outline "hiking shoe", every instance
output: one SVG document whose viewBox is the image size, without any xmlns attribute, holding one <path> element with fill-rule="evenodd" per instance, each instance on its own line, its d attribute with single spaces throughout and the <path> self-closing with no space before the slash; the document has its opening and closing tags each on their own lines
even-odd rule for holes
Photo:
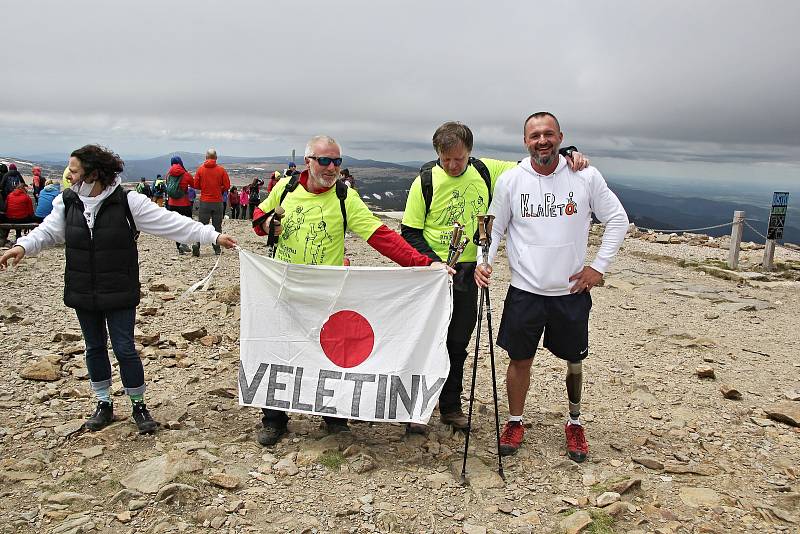
<svg viewBox="0 0 800 534">
<path fill-rule="evenodd" d="M 140 434 L 151 434 L 155 432 L 159 425 L 159 423 L 152 419 L 152 418 L 144 402 L 134 402 L 132 408 L 132 417 L 136 424 Z"/>
<path fill-rule="evenodd" d="M 429 430 L 427 425 L 416 423 L 406 423 L 406 434 L 412 434 L 427 435 Z"/>
<path fill-rule="evenodd" d="M 192 255 L 195 257 L 199 257 L 200 253 L 200 246 L 199 244 L 196 244 L 192 245 Z"/>
<path fill-rule="evenodd" d="M 325 425 L 326 429 L 329 434 L 336 434 L 346 432 L 350 432 L 351 430 L 346 419 L 336 419 L 334 420 L 329 420 L 325 421 Z"/>
<path fill-rule="evenodd" d="M 458 411 L 447 413 L 441 413 L 440 418 L 441 422 L 445 424 L 450 425 L 456 430 L 466 430 L 468 426 L 468 420 L 466 416 L 460 408 Z"/>
<path fill-rule="evenodd" d="M 500 455 L 505 456 L 516 454 L 522 443 L 524 435 L 524 427 L 520 422 L 514 421 L 509 421 L 506 424 L 500 437 Z"/>
<path fill-rule="evenodd" d="M 583 426 L 578 424 L 570 424 L 568 421 L 565 425 L 565 429 L 568 457 L 574 461 L 579 463 L 584 461 L 588 455 L 589 449 L 588 443 L 585 437 Z"/>
<path fill-rule="evenodd" d="M 276 425 L 264 425 L 258 432 L 257 440 L 259 444 L 266 447 L 275 445 L 288 430 L 286 425 L 274 426 Z"/>
<path fill-rule="evenodd" d="M 217 245 L 213 245 L 213 247 L 215 255 L 220 255 L 221 253 L 221 246 Z"/>
<path fill-rule="evenodd" d="M 178 246 L 178 250 L 180 254 L 184 254 L 189 252 L 190 251 L 190 247 L 186 244 L 181 244 Z"/>
<path fill-rule="evenodd" d="M 98 401 L 96 409 L 93 415 L 84 422 L 84 427 L 91 431 L 97 431 L 107 426 L 113 422 L 113 404 L 103 401 Z"/>
</svg>

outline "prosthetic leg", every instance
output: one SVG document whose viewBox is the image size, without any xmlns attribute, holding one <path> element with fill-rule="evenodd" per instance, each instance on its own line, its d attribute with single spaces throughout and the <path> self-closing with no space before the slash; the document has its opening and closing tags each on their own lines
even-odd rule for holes
<svg viewBox="0 0 800 534">
<path fill-rule="evenodd" d="M 581 407 L 582 385 L 582 362 L 572 363 L 567 363 L 566 386 L 569 403 L 569 414 L 571 419 L 576 420 L 579 418 Z"/>
<path fill-rule="evenodd" d="M 589 447 L 585 437 L 584 429 L 579 420 L 581 405 L 582 383 L 582 362 L 573 363 L 569 362 L 567 368 L 566 383 L 569 405 L 569 419 L 565 425 L 565 430 L 568 456 L 574 461 L 579 463 L 585 460 L 589 451 Z"/>
</svg>

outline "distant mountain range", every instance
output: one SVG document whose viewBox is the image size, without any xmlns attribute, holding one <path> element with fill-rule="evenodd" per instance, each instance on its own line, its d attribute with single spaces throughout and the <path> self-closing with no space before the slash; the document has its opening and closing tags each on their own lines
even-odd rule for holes
<svg viewBox="0 0 800 534">
<path fill-rule="evenodd" d="M 711 189 L 689 196 L 648 190 L 646 180 L 636 187 L 621 184 L 609 175 L 608 184 L 618 196 L 625 207 L 631 221 L 640 227 L 664 230 L 702 228 L 731 222 L 734 210 L 744 210 L 750 225 L 766 235 L 769 207 L 709 197 L 714 194 Z M 418 172 L 420 162 L 391 163 L 368 159 L 364 160 L 345 156 L 343 166 L 349 168 L 357 178 L 358 190 L 364 200 L 377 209 L 396 211 L 404 208 L 408 189 Z M 286 156 L 258 157 L 242 157 L 220 156 L 218 163 L 231 166 L 231 177 L 239 177 L 239 183 L 247 183 L 255 176 L 264 177 L 275 169 L 283 169 L 288 163 Z M 123 179 L 136 182 L 141 176 L 151 180 L 158 174 L 164 174 L 174 153 L 152 158 L 126 161 Z M 0 157 L 0 161 L 17 161 L 23 174 L 29 174 L 31 165 L 42 165 L 46 176 L 56 175 L 60 178 L 64 163 L 57 160 L 50 161 L 22 158 Z M 793 201 L 800 202 L 800 198 L 792 197 L 783 241 L 800 243 L 800 225 L 791 219 L 797 211 L 792 208 Z M 177 152 L 191 172 L 204 162 L 204 153 Z M 748 241 L 762 242 L 763 238 L 745 225 L 743 238 Z M 698 231 L 713 236 L 730 235 L 730 225 L 716 229 Z M 302 157 L 297 157 L 297 165 L 302 168 Z"/>
</svg>

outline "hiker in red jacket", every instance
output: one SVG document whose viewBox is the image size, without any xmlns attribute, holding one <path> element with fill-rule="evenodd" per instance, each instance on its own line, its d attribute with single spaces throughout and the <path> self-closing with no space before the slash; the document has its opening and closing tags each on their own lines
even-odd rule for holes
<svg viewBox="0 0 800 534">
<path fill-rule="evenodd" d="M 217 163 L 217 154 L 215 149 L 211 148 L 206 151 L 206 161 L 196 170 L 194 181 L 194 188 L 201 191 L 198 219 L 202 224 L 208 224 L 209 219 L 217 231 L 221 233 L 221 228 L 224 211 L 222 193 L 231 187 L 229 177 L 225 169 Z M 192 255 L 199 256 L 200 251 L 200 243 L 195 243 L 192 248 Z M 219 255 L 222 249 L 217 245 L 213 245 L 215 254 Z"/>
<path fill-rule="evenodd" d="M 174 211 L 191 219 L 192 217 L 192 202 L 189 195 L 189 188 L 193 185 L 194 181 L 193 177 L 185 168 L 180 156 L 175 155 L 170 159 L 171 166 L 166 176 L 167 188 L 167 210 Z M 179 254 L 183 254 L 189 251 L 188 244 L 176 243 Z M 170 182 L 175 180 L 179 180 L 177 188 L 173 191 L 169 188 Z"/>
<path fill-rule="evenodd" d="M 34 215 L 33 203 L 27 192 L 25 185 L 21 184 L 6 197 L 6 213 L 1 222 L 20 224 L 36 222 Z M 10 230 L 11 229 L 0 229 L 0 246 L 6 243 Z M 21 235 L 20 229 L 15 229 L 16 235 L 15 239 L 19 239 Z"/>
</svg>

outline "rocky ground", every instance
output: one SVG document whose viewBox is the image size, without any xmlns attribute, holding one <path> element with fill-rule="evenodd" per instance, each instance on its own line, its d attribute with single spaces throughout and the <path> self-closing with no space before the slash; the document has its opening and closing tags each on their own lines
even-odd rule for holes
<svg viewBox="0 0 800 534">
<path fill-rule="evenodd" d="M 62 302 L 63 252 L 52 249 L 0 275 L 0 334 L 5 362 L 0 375 L 0 531 L 5 532 L 312 532 L 660 532 L 798 532 L 800 527 L 800 366 L 798 252 L 778 248 L 778 275 L 722 270 L 727 251 L 702 237 L 630 236 L 603 286 L 592 290 L 591 354 L 585 366 L 584 419 L 591 448 L 589 460 L 579 465 L 568 460 L 564 451 L 564 364 L 544 350 L 536 358 L 526 415 L 526 441 L 518 455 L 504 459 L 506 482 L 497 477 L 491 379 L 487 346 L 482 347 L 476 399 L 477 428 L 471 441 L 468 486 L 457 482 L 464 439 L 433 419 L 429 436 L 405 436 L 403 425 L 354 423 L 351 435 L 325 436 L 317 418 L 293 417 L 288 438 L 270 450 L 255 443 L 259 413 L 238 406 L 236 395 L 238 356 L 238 261 L 235 253 L 224 252 L 211 285 L 181 301 L 177 297 L 209 271 L 217 259 L 206 246 L 200 258 L 177 255 L 173 244 L 145 235 L 140 240 L 143 292 L 137 327 L 149 388 L 145 398 L 163 428 L 153 436 L 137 435 L 117 376 L 115 380 L 117 422 L 99 433 L 83 431 L 80 424 L 93 410 L 77 320 Z M 357 238 L 348 238 L 347 248 L 354 265 L 389 263 Z M 500 260 L 492 290 L 496 330 L 509 277 L 506 261 Z M 249 250 L 264 251 L 244 220 L 224 222 Z M 761 250 L 742 251 L 744 269 L 761 261 Z M 508 357 L 498 348 L 498 368 L 502 378 Z M 504 386 L 500 384 L 500 417 L 506 418 Z"/>
</svg>

